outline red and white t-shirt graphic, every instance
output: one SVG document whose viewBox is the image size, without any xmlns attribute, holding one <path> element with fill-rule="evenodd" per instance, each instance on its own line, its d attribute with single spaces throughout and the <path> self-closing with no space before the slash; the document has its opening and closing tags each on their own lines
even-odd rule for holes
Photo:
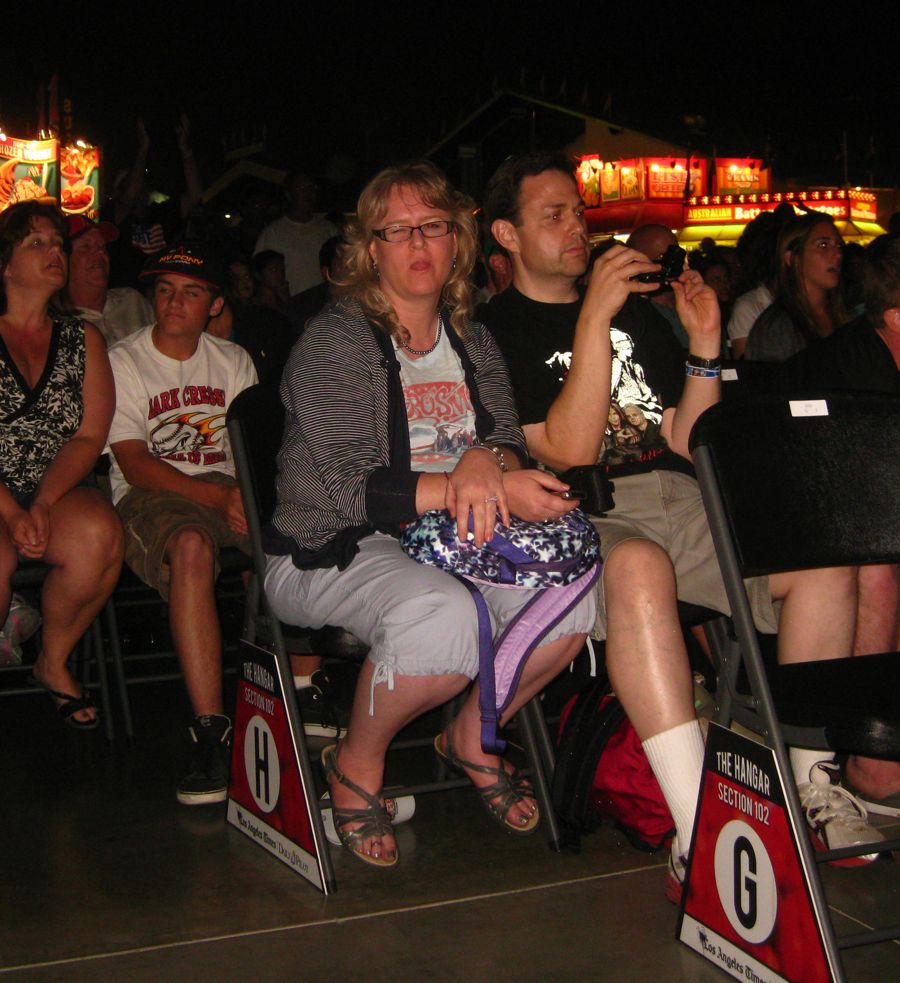
<svg viewBox="0 0 900 983">
<path fill-rule="evenodd" d="M 471 400 L 458 357 L 444 336 L 436 350 L 425 357 L 413 360 L 401 354 L 401 376 L 409 427 L 412 469 L 422 471 L 445 471 L 451 469 L 462 454 L 476 442 L 475 418 Z"/>
<path fill-rule="evenodd" d="M 414 384 L 403 387 L 409 424 L 410 442 L 413 464 L 417 470 L 430 470 L 428 465 L 443 464 L 456 461 L 464 451 L 475 443 L 474 418 L 468 391 L 464 382 L 445 381 Z"/>
</svg>

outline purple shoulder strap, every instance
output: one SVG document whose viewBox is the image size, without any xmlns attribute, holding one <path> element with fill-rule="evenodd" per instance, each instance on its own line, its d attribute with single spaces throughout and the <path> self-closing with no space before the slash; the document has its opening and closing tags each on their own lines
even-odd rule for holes
<svg viewBox="0 0 900 983">
<path fill-rule="evenodd" d="M 549 631 L 578 603 L 593 586 L 601 571 L 598 564 L 567 586 L 546 588 L 534 595 L 510 623 L 495 644 L 487 605 L 477 585 L 466 578 L 459 578 L 469 590 L 476 607 L 479 627 L 480 707 L 482 726 L 481 741 L 484 752 L 492 754 L 503 754 L 507 743 L 498 737 L 498 722 L 514 696 L 527 659 Z"/>
</svg>

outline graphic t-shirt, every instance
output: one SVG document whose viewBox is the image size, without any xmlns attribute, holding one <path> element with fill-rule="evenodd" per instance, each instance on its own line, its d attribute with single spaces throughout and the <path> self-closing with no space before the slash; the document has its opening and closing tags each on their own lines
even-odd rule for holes
<svg viewBox="0 0 900 983">
<path fill-rule="evenodd" d="M 168 462 L 186 474 L 195 475 L 217 471 L 234 476 L 234 466 L 226 426 L 226 409 L 239 393 L 258 380 L 249 354 L 238 346 L 205 333 L 200 335 L 196 352 L 186 361 L 173 359 L 158 350 L 152 340 L 153 326 L 119 341 L 109 351 L 116 387 L 116 409 L 109 436 L 110 446 L 125 440 L 145 440 L 152 455 Z M 118 502 L 130 489 L 113 454 L 110 476 L 114 503 Z"/>
<path fill-rule="evenodd" d="M 677 406 L 684 380 L 684 354 L 667 323 L 646 301 L 632 296 L 614 319 L 610 334 L 613 355 L 610 410 L 604 443 L 599 460 L 613 476 L 659 470 L 672 470 L 692 474 L 690 462 L 670 450 L 660 431 L 664 409 Z M 511 287 L 477 310 L 477 314 L 494 336 L 508 364 L 522 425 L 542 422 L 561 389 L 571 362 L 571 349 L 582 300 L 563 304 L 535 302 Z"/>
<path fill-rule="evenodd" d="M 440 341 L 436 349 L 426 356 L 412 358 L 395 342 L 409 426 L 412 469 L 416 471 L 439 472 L 451 470 L 461 455 L 476 442 L 475 415 L 461 362 L 446 336 L 446 329 L 442 328 Z"/>
</svg>

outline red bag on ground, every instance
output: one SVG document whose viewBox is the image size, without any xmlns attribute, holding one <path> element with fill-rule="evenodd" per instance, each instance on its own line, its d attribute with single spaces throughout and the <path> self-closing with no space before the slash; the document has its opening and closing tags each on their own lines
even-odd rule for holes
<svg viewBox="0 0 900 983">
<path fill-rule="evenodd" d="M 635 731 L 606 679 L 602 679 L 570 699 L 561 715 L 557 763 L 553 784 L 553 798 L 569 848 L 577 850 L 580 845 L 580 835 L 596 827 L 602 819 L 610 820 L 623 831 L 631 844 L 642 851 L 652 852 L 668 846 L 675 832 L 673 819 Z"/>
</svg>

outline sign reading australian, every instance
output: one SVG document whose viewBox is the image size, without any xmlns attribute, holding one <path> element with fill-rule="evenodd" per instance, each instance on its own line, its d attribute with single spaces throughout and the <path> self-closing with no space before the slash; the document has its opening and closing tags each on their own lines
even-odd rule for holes
<svg viewBox="0 0 900 983">
<path fill-rule="evenodd" d="M 242 642 L 242 661 L 239 668 L 227 817 L 230 823 L 327 894 L 329 878 L 323 875 L 320 857 L 327 844 L 317 844 L 309 808 L 319 808 L 314 790 L 304 788 L 299 758 L 284 700 L 284 686 L 274 656 L 264 649 Z"/>
<path fill-rule="evenodd" d="M 786 807 L 781 777 L 772 750 L 720 726 L 711 725 L 706 749 L 704 774 L 678 933 L 680 940 L 733 976 L 753 983 L 826 983 L 830 978 L 825 951 L 805 880 L 795 835 L 806 835 L 806 830 L 794 830 Z"/>
</svg>

